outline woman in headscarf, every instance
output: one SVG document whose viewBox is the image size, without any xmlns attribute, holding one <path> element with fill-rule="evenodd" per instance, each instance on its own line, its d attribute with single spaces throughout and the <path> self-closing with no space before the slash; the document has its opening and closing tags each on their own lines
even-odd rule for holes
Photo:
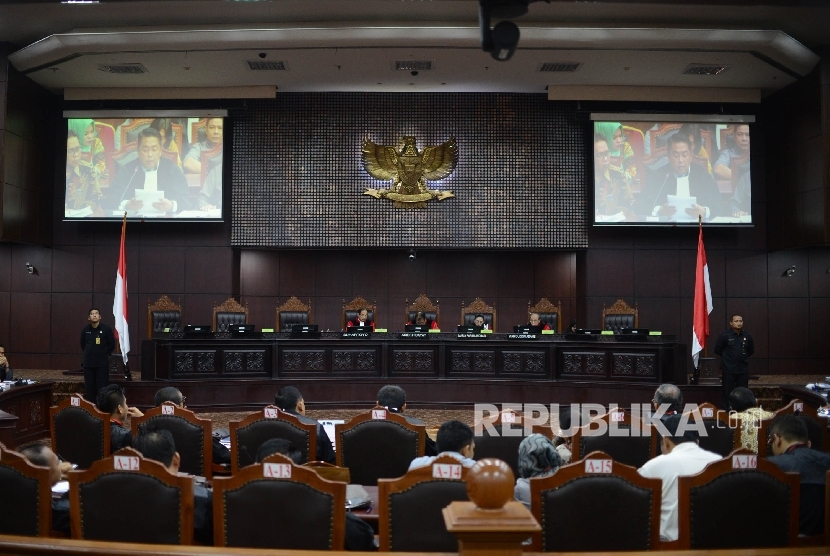
<svg viewBox="0 0 830 556">
<path fill-rule="evenodd" d="M 616 167 L 625 174 L 629 183 L 633 182 L 637 176 L 637 169 L 635 163 L 634 153 L 632 147 L 627 141 L 622 124 L 615 122 L 595 122 L 595 132 L 602 135 L 606 138 L 609 150 L 609 153 L 612 158 L 612 165 Z"/>
<path fill-rule="evenodd" d="M 99 204 L 102 194 L 97 174 L 90 164 L 81 158 L 82 147 L 80 139 L 75 131 L 69 129 L 67 141 L 66 176 L 66 191 L 65 206 L 68 215 L 77 216 L 104 216 Z"/>
<path fill-rule="evenodd" d="M 95 130 L 94 121 L 91 119 L 68 119 L 69 129 L 75 132 L 80 140 L 82 158 L 92 166 L 97 171 L 99 176 L 104 177 L 108 177 L 105 155 L 105 149 Z"/>
<path fill-rule="evenodd" d="M 520 477 L 517 481 L 514 490 L 514 500 L 521 502 L 529 509 L 531 504 L 530 485 L 529 479 L 536 477 L 546 477 L 555 473 L 563 463 L 552 441 L 543 435 L 539 434 L 532 434 L 524 439 L 519 446 L 518 461 L 518 470 Z"/>
</svg>

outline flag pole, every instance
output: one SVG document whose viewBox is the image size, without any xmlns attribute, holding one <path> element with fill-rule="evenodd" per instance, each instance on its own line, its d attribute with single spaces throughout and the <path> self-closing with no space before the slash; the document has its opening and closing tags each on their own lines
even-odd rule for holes
<svg viewBox="0 0 830 556">
<path fill-rule="evenodd" d="M 125 210 L 123 219 L 122 224 L 122 246 L 124 245 L 126 237 L 127 211 Z M 124 377 L 125 381 L 132 381 L 132 377 L 129 368 L 129 363 L 125 361 L 124 366 Z M 119 346 L 122 352 L 122 361 L 123 359 L 123 346 L 121 346 L 121 342 L 119 342 Z M 126 281 L 126 276 L 123 276 L 124 280 Z"/>
<path fill-rule="evenodd" d="M 708 357 L 708 348 L 705 344 L 703 347 L 703 357 Z M 702 215 L 699 214 L 699 233 L 702 232 Z M 699 372 L 699 368 L 695 370 Z M 126 212 L 125 214 L 125 219 L 126 217 Z"/>
</svg>

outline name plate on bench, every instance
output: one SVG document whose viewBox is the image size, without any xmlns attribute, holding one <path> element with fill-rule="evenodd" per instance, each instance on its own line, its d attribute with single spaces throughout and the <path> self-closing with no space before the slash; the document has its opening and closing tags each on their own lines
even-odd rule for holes
<svg viewBox="0 0 830 556">
<path fill-rule="evenodd" d="M 341 334 L 341 338 L 352 339 L 368 339 L 371 335 L 371 331 L 365 332 L 345 332 Z"/>
<path fill-rule="evenodd" d="M 411 339 L 409 340 L 415 339 L 419 340 L 428 339 L 429 334 L 425 332 L 405 332 L 401 333 L 397 336 L 401 339 Z"/>
<path fill-rule="evenodd" d="M 509 334 L 508 337 L 509 340 L 535 340 L 539 338 L 539 335 L 533 334 Z"/>
<path fill-rule="evenodd" d="M 486 334 L 478 333 L 458 333 L 457 336 L 458 339 L 488 339 L 490 336 Z"/>
</svg>

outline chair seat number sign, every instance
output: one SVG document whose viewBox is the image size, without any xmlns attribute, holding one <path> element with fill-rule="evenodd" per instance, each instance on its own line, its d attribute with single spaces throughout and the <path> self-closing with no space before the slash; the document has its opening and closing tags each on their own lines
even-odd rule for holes
<svg viewBox="0 0 830 556">
<path fill-rule="evenodd" d="M 623 422 L 625 418 L 625 413 L 620 411 L 616 412 L 612 412 L 611 415 L 611 421 L 614 422 Z"/>
<path fill-rule="evenodd" d="M 373 409 L 372 412 L 372 419 L 385 419 L 387 418 L 387 414 L 386 410 L 382 409 Z"/>
<path fill-rule="evenodd" d="M 516 414 L 510 411 L 508 411 L 501 414 L 501 420 L 503 424 L 510 423 L 515 423 L 516 421 Z"/>
<path fill-rule="evenodd" d="M 271 478 L 291 478 L 292 474 L 292 469 L 290 464 L 278 463 L 266 463 L 263 464 L 263 476 Z"/>
<path fill-rule="evenodd" d="M 793 405 L 793 411 L 796 412 L 803 412 L 804 408 L 804 406 L 803 402 L 795 402 Z"/>
<path fill-rule="evenodd" d="M 80 398 L 75 396 L 71 396 L 70 399 L 71 405 L 74 406 L 79 407 L 80 405 Z"/>
<path fill-rule="evenodd" d="M 266 407 L 264 410 L 264 417 L 270 419 L 274 419 L 278 418 L 278 412 L 277 408 L 273 407 Z"/>
<path fill-rule="evenodd" d="M 732 469 L 753 469 L 757 468 L 757 455 L 734 455 L 732 459 Z"/>
<path fill-rule="evenodd" d="M 702 410 L 702 417 L 705 418 L 713 418 L 714 416 L 714 412 L 713 408 L 709 408 L 705 407 Z"/>
<path fill-rule="evenodd" d="M 613 460 L 609 459 L 590 459 L 585 461 L 584 473 L 591 473 L 600 474 L 605 473 L 612 473 L 613 467 Z"/>
<path fill-rule="evenodd" d="M 462 479 L 462 466 L 459 464 L 446 464 L 441 463 L 432 465 L 432 478 L 451 479 Z"/>
<path fill-rule="evenodd" d="M 125 470 L 136 471 L 140 469 L 139 458 L 135 456 L 114 456 L 113 465 L 114 470 Z"/>
<path fill-rule="evenodd" d="M 169 405 L 162 405 L 162 414 L 165 415 L 173 415 L 174 413 L 174 407 Z"/>
</svg>

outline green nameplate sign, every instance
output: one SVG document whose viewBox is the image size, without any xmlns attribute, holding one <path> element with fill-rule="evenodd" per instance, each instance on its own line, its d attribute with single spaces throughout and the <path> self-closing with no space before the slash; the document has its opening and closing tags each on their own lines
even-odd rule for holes
<svg viewBox="0 0 830 556">
<path fill-rule="evenodd" d="M 661 336 L 662 334 L 662 332 L 660 331 L 650 331 L 649 334 L 651 336 Z"/>
<path fill-rule="evenodd" d="M 493 330 L 489 329 L 482 329 L 481 332 L 483 334 L 492 334 L 493 332 Z"/>
<path fill-rule="evenodd" d="M 604 330 L 600 332 L 602 333 L 600 334 L 605 335 L 612 335 L 615 333 L 612 331 L 608 330 Z"/>
<path fill-rule="evenodd" d="M 274 331 L 274 329 L 270 328 L 265 328 L 261 329 L 261 332 L 266 333 L 273 333 Z"/>
<path fill-rule="evenodd" d="M 556 332 L 553 330 L 542 330 L 542 335 L 554 335 Z"/>
<path fill-rule="evenodd" d="M 163 332 L 168 333 L 170 332 L 170 328 L 165 328 L 164 327 Z"/>
<path fill-rule="evenodd" d="M 385 328 L 376 328 L 374 331 L 377 333 L 386 333 L 387 331 L 387 329 Z"/>
<path fill-rule="evenodd" d="M 429 329 L 428 332 L 431 333 L 439 333 L 442 331 L 439 329 Z"/>
</svg>

